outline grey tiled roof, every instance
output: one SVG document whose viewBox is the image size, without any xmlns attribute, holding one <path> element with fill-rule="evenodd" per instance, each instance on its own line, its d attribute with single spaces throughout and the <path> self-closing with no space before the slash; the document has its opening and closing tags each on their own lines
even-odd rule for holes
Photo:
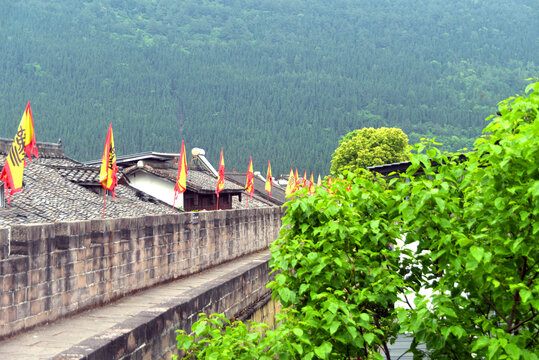
<svg viewBox="0 0 539 360">
<path fill-rule="evenodd" d="M 142 160 L 146 161 L 151 160 L 164 161 L 168 161 L 173 160 L 180 157 L 180 153 L 167 153 L 159 152 L 148 151 L 139 153 L 124 155 L 117 155 L 116 159 L 118 166 L 124 165 L 125 166 L 129 166 L 135 164 L 138 160 Z M 99 165 L 101 162 L 101 160 L 93 160 L 85 162 L 86 165 Z"/>
<path fill-rule="evenodd" d="M 82 220 L 102 217 L 104 200 L 102 196 L 73 183 L 62 176 L 55 170 L 46 166 L 41 165 L 34 161 L 24 169 L 24 186 L 21 192 L 14 194 L 11 199 L 11 204 L 4 208 L 0 208 L 0 225 L 7 225 L 20 223 L 49 222 L 71 220 Z M 123 185 L 119 185 L 117 189 L 117 199 L 113 200 L 110 195 L 107 199 L 105 217 L 109 218 L 153 214 L 158 214 L 169 211 L 168 207 L 161 205 L 138 201 L 137 206 L 133 206 L 133 190 Z M 5 157 L 1 156 L 0 161 L 5 162 Z M 129 193 L 131 200 L 126 196 Z"/>
<path fill-rule="evenodd" d="M 254 196 L 258 197 L 260 201 L 267 202 L 267 196 L 268 194 L 265 190 L 265 181 L 264 181 L 256 176 L 254 176 Z M 273 205 L 280 205 L 284 204 L 285 200 L 285 191 L 279 187 L 274 184 L 272 191 L 272 195 L 270 200 Z M 246 173 L 232 172 L 226 172 L 225 177 L 230 180 L 244 188 L 246 181 Z"/>
<path fill-rule="evenodd" d="M 38 142 L 37 144 L 39 156 L 41 158 L 66 158 L 63 152 L 61 142 L 57 143 L 52 143 Z M 14 138 L 8 139 L 4 138 L 0 138 L 0 153 L 6 154 L 10 151 Z"/>
<path fill-rule="evenodd" d="M 82 183 L 91 184 L 98 184 L 97 177 L 100 170 L 96 167 L 88 167 L 81 164 L 64 156 L 60 144 L 38 144 L 39 158 L 28 161 L 24 171 L 22 191 L 11 196 L 11 203 L 4 208 L 0 208 L 0 227 L 16 224 L 78 220 L 101 218 L 103 214 L 103 196 L 77 184 Z M 153 199 L 144 198 L 151 201 L 144 201 L 136 190 L 125 185 L 119 184 L 116 189 L 117 198 L 113 200 L 111 196 L 107 196 L 105 212 L 105 217 L 110 218 L 168 213 L 172 210 L 169 206 Z M 0 166 L 5 165 L 6 153 L 10 148 L 5 144 L 10 141 L 0 139 Z"/>
<path fill-rule="evenodd" d="M 82 184 L 99 184 L 99 176 L 100 168 L 81 165 L 72 165 L 68 166 L 64 165 L 54 165 L 50 167 L 55 169 L 61 175 L 70 181 L 75 183 Z"/>
<path fill-rule="evenodd" d="M 213 174 L 194 166 L 190 167 L 188 165 L 187 180 L 187 188 L 190 190 L 195 192 L 214 193 L 217 185 L 217 178 L 213 176 Z M 147 165 L 140 168 L 135 165 L 122 170 L 124 176 L 139 171 L 144 171 L 166 179 L 175 183 L 177 179 L 177 169 L 157 169 Z M 226 193 L 228 192 L 239 193 L 243 192 L 243 187 L 237 185 L 232 182 L 225 179 L 223 192 Z"/>
</svg>

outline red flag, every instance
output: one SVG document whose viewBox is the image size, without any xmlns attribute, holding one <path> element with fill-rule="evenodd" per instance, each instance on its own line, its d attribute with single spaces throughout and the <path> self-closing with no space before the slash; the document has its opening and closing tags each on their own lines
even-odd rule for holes
<svg viewBox="0 0 539 360">
<path fill-rule="evenodd" d="M 250 160 L 247 173 L 246 176 L 246 181 L 245 190 L 250 194 L 250 198 L 252 198 L 254 190 L 254 177 L 252 161 L 252 157 L 250 157 Z"/>
<path fill-rule="evenodd" d="M 28 102 L 20 123 L 9 153 L 6 159 L 5 164 L 0 174 L 0 181 L 4 182 L 4 188 L 6 191 L 10 189 L 8 200 L 8 204 L 10 203 L 11 195 L 22 190 L 23 170 L 26 163 L 24 159 L 24 154 L 28 155 L 28 160 L 31 161 L 31 155 L 37 158 L 38 156 L 38 152 L 35 137 L 32 113 L 30 106 L 30 102 Z"/>
<path fill-rule="evenodd" d="M 219 175 L 217 183 L 216 190 L 217 197 L 219 197 L 219 192 L 223 190 L 224 186 L 225 172 L 225 165 L 223 157 L 223 149 L 221 149 L 220 161 L 219 164 L 218 173 Z"/>
<path fill-rule="evenodd" d="M 270 160 L 268 160 L 268 167 L 265 186 L 265 191 L 268 192 L 270 197 L 271 197 L 273 183 Z"/>
<path fill-rule="evenodd" d="M 104 188 L 112 192 L 113 198 L 115 198 L 115 194 L 114 191 L 117 184 L 117 173 L 118 169 L 116 163 L 116 158 L 113 135 L 112 129 L 112 125 L 110 123 L 106 139 L 100 172 L 99 181 Z"/>
<path fill-rule="evenodd" d="M 326 190 L 331 194 L 333 193 L 331 189 L 332 183 L 332 177 L 330 176 L 328 176 L 327 182 L 327 186 Z"/>
</svg>

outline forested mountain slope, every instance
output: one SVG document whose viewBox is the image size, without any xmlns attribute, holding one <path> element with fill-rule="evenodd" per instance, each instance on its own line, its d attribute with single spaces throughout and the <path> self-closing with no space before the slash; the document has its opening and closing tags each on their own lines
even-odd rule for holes
<svg viewBox="0 0 539 360">
<path fill-rule="evenodd" d="M 12 138 L 27 101 L 31 100 L 38 141 L 56 141 L 61 137 L 68 155 L 81 160 L 100 158 L 108 124 L 112 121 L 118 155 L 149 150 L 178 152 L 182 138 L 188 147 L 205 147 L 210 160 L 217 165 L 220 147 L 224 147 L 226 167 L 246 171 L 249 155 L 253 156 L 255 170 L 264 170 L 270 158 L 274 174 L 287 173 L 290 166 L 327 174 L 331 156 L 341 136 L 356 128 L 389 126 L 402 128 L 414 142 L 421 136 L 437 137 L 450 151 L 469 145 L 480 133 L 486 116 L 493 112 L 498 101 L 523 90 L 528 78 L 539 74 L 539 4 L 534 0 L 331 0 L 85 0 L 12 0 L 0 1 L 0 137 Z"/>
</svg>

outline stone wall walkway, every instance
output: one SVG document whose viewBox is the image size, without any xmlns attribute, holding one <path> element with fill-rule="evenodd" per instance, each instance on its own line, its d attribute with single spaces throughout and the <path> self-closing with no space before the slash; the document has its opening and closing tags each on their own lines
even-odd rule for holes
<svg viewBox="0 0 539 360">
<path fill-rule="evenodd" d="M 165 304 L 185 295 L 195 289 L 204 289 L 229 281 L 230 277 L 239 270 L 250 265 L 256 265 L 268 261 L 270 257 L 269 249 L 239 258 L 227 263 L 199 273 L 139 292 L 99 308 L 88 310 L 78 314 L 32 330 L 0 342 L 0 359 L 11 360 L 27 360 L 60 358 L 65 359 L 78 358 L 65 355 L 68 350 L 91 338 L 106 339 L 122 335 L 123 329 L 119 325 L 141 313 L 165 311 Z"/>
</svg>

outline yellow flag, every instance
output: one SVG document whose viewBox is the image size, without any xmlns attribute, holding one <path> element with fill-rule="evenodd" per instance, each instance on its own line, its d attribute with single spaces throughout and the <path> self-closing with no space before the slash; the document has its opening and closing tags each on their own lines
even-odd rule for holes
<svg viewBox="0 0 539 360">
<path fill-rule="evenodd" d="M 216 190 L 217 197 L 219 197 L 219 192 L 223 190 L 224 189 L 225 171 L 225 165 L 223 155 L 223 149 L 221 148 L 220 162 L 219 163 L 218 174 L 219 174 L 217 183 Z"/>
<path fill-rule="evenodd" d="M 273 181 L 271 170 L 271 165 L 269 159 L 268 162 L 268 167 L 265 186 L 265 191 L 268 192 L 270 197 L 271 197 Z"/>
<path fill-rule="evenodd" d="M 246 182 L 245 189 L 250 195 L 251 199 L 254 191 L 254 177 L 252 161 L 252 157 L 250 157 L 250 161 L 248 166 L 248 170 L 246 176 Z"/>
<path fill-rule="evenodd" d="M 182 140 L 181 154 L 180 155 L 177 180 L 175 187 L 175 196 L 177 196 L 177 193 L 182 193 L 186 191 L 187 166 L 185 150 L 184 141 Z"/>
<path fill-rule="evenodd" d="M 110 124 L 106 139 L 100 172 L 99 181 L 105 189 L 112 191 L 113 198 L 115 198 L 114 190 L 117 184 L 117 173 L 118 169 L 116 163 L 116 157 L 113 136 L 112 128 L 112 124 Z"/>
<path fill-rule="evenodd" d="M 12 194 L 22 190 L 23 170 L 25 165 L 24 154 L 27 154 L 29 161 L 31 161 L 31 155 L 37 158 L 38 156 L 38 152 L 35 137 L 32 114 L 30 106 L 30 102 L 29 101 L 23 115 L 9 153 L 6 159 L 5 164 L 0 175 L 0 181 L 4 182 L 4 189 L 10 189 L 8 200 L 9 203 Z"/>
<path fill-rule="evenodd" d="M 313 194 L 314 192 L 314 188 L 313 173 L 311 173 L 308 189 L 309 190 L 309 194 Z"/>
<path fill-rule="evenodd" d="M 294 174 L 292 168 L 290 169 L 290 173 L 287 185 L 285 192 L 286 197 L 288 197 L 292 195 L 295 191 L 296 187 L 296 182 L 294 176 Z"/>
</svg>

